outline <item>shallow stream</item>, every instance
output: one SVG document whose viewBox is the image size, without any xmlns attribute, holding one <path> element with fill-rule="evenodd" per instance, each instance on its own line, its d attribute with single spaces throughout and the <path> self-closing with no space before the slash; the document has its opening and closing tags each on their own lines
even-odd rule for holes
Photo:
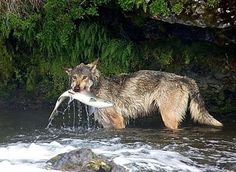
<svg viewBox="0 0 236 172">
<path fill-rule="evenodd" d="M 154 129 L 147 129 L 134 127 L 121 130 L 91 129 L 83 130 L 76 130 L 69 127 L 53 128 L 46 129 L 48 122 L 48 117 L 51 111 L 11 111 L 0 111 L 0 171 L 8 172 L 23 171 L 52 171 L 46 163 L 49 159 L 60 153 L 83 147 L 91 148 L 95 153 L 104 155 L 114 160 L 114 162 L 123 166 L 132 172 L 135 171 L 191 171 L 236 171 L 236 126 L 234 121 L 227 123 L 223 129 L 219 129 L 210 127 L 198 126 L 184 127 L 177 131 L 172 131 L 159 126 Z"/>
</svg>

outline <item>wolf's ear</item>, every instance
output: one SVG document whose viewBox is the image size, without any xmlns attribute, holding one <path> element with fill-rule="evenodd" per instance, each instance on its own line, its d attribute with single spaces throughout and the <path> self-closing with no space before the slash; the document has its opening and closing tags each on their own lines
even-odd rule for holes
<svg viewBox="0 0 236 172">
<path fill-rule="evenodd" d="M 65 72 L 69 75 L 71 75 L 72 68 L 64 68 L 66 67 L 63 68 Z"/>
<path fill-rule="evenodd" d="M 80 63 L 80 64 L 75 67 L 77 68 L 82 67 L 86 65 L 84 63 Z"/>
<path fill-rule="evenodd" d="M 96 59 L 95 61 L 87 65 L 91 68 L 91 72 L 93 73 L 97 70 L 96 69 L 99 59 Z"/>
</svg>

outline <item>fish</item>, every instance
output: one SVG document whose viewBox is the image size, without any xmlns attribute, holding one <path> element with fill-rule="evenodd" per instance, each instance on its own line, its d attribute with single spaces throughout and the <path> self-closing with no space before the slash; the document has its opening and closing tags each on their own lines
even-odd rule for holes
<svg viewBox="0 0 236 172">
<path fill-rule="evenodd" d="M 94 112 L 95 110 L 95 108 L 105 108 L 114 106 L 114 103 L 106 100 L 104 100 L 98 97 L 91 93 L 86 91 L 78 92 L 74 92 L 74 91 L 70 89 L 61 94 L 61 95 L 58 99 L 52 112 L 49 118 L 49 119 L 51 122 L 53 118 L 54 120 L 55 114 L 56 116 L 58 112 L 58 108 L 63 101 L 68 98 L 69 98 L 68 104 L 70 104 L 73 100 L 77 100 L 86 105 L 90 106 L 92 110 L 92 111 L 89 112 L 90 114 Z"/>
</svg>

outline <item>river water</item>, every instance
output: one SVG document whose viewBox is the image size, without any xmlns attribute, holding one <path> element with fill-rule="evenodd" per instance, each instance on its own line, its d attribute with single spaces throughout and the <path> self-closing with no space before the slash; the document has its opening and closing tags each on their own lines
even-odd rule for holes
<svg viewBox="0 0 236 172">
<path fill-rule="evenodd" d="M 121 130 L 93 129 L 77 130 L 70 127 L 52 128 L 46 129 L 48 122 L 49 111 L 6 111 L 0 110 L 0 171 L 7 172 L 24 171 L 43 172 L 52 171 L 46 162 L 57 154 L 66 152 L 75 149 L 84 147 L 91 148 L 95 153 L 104 155 L 111 159 L 116 163 L 122 165 L 130 171 L 143 171 L 147 172 L 158 171 L 215 171 L 236 171 L 236 125 L 235 121 L 227 122 L 223 129 L 201 126 L 187 126 L 177 131 L 173 131 L 160 127 L 154 127 L 151 129 L 132 127 Z"/>
</svg>

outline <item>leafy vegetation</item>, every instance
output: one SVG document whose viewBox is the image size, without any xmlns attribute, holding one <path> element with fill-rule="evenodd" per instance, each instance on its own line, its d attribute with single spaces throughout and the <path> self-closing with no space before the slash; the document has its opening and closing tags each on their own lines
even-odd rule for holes
<svg viewBox="0 0 236 172">
<path fill-rule="evenodd" d="M 22 1 L 0 1 L 0 8 L 0 91 L 0 95 L 14 94 L 14 90 L 22 90 L 23 92 L 41 96 L 45 99 L 49 100 L 54 98 L 68 86 L 67 77 L 63 70 L 63 67 L 70 66 L 74 66 L 82 62 L 90 62 L 96 58 L 100 59 L 99 69 L 107 75 L 111 75 L 126 72 L 147 68 L 152 68 L 152 65 L 157 64 L 161 68 L 165 69 L 173 64 L 190 65 L 195 61 L 202 61 L 200 59 L 213 54 L 199 54 L 197 45 L 187 45 L 180 41 L 169 37 L 164 41 L 159 39 L 155 40 L 146 38 L 143 40 L 134 40 L 131 34 L 135 35 L 135 30 L 127 29 L 127 26 L 141 29 L 144 35 L 148 33 L 138 24 L 152 16 L 157 15 L 167 16 L 174 13 L 178 15 L 182 12 L 187 1 L 183 0 L 179 1 L 173 0 L 169 1 L 163 0 L 155 0 L 151 1 L 139 0 L 119 0 L 115 1 L 107 0 L 95 0 L 91 1 L 79 0 L 51 0 L 43 1 L 39 0 L 29 1 L 26 0 Z M 111 19 L 105 15 L 107 11 L 119 11 L 120 16 Z M 216 0 L 209 1 L 210 6 L 217 4 Z M 135 20 L 136 14 L 143 14 L 138 17 L 140 21 Z M 130 18 L 130 12 L 136 13 Z M 225 52 L 220 52 L 221 56 Z"/>
</svg>

